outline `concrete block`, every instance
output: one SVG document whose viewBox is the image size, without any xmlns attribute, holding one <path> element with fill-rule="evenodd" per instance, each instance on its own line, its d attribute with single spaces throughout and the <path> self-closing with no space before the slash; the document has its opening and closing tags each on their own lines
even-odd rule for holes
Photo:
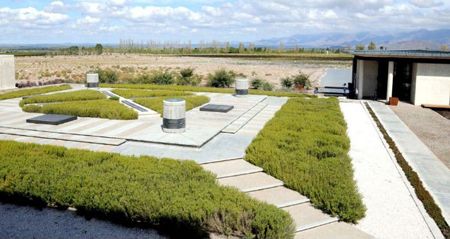
<svg viewBox="0 0 450 239">
<path fill-rule="evenodd" d="M 15 88 L 16 81 L 15 76 L 15 65 L 14 56 L 12 55 L 0 55 L 0 89 L 10 89 Z"/>
</svg>

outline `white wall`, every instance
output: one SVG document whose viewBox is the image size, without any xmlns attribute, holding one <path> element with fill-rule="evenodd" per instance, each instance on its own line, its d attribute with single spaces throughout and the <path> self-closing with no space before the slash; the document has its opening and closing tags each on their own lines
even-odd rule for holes
<svg viewBox="0 0 450 239">
<path fill-rule="evenodd" d="M 449 105 L 450 101 L 450 64 L 420 63 L 416 63 L 414 69 L 416 75 L 413 79 L 412 85 L 416 87 L 412 92 L 412 102 L 416 105 L 426 104 Z"/>
<path fill-rule="evenodd" d="M 15 88 L 15 82 L 16 84 L 15 75 L 15 67 L 14 56 L 10 55 L 0 55 L 0 89 L 8 89 Z"/>
<path fill-rule="evenodd" d="M 365 60 L 364 63 L 364 76 L 363 81 L 364 79 L 363 86 L 363 97 L 371 97 L 376 95 L 377 86 L 378 68 L 378 63 L 377 61 L 373 61 Z"/>
</svg>

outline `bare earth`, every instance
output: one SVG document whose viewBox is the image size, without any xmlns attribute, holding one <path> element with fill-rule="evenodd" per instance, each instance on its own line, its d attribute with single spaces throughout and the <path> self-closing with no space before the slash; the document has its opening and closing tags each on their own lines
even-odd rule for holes
<svg viewBox="0 0 450 239">
<path fill-rule="evenodd" d="M 450 120 L 449 120 L 432 110 L 406 103 L 400 102 L 398 106 L 391 106 L 391 108 L 399 117 L 420 139 L 449 169 L 450 167 Z"/>
<path fill-rule="evenodd" d="M 78 81 L 83 81 L 87 72 L 98 67 L 120 69 L 127 68 L 126 72 L 144 72 L 162 68 L 170 69 L 174 70 L 184 68 L 191 67 L 195 69 L 195 73 L 206 76 L 218 69 L 223 68 L 243 74 L 250 78 L 260 78 L 268 81 L 278 87 L 281 78 L 295 74 L 301 71 L 310 75 L 314 87 L 318 84 L 319 80 L 326 72 L 326 68 L 340 66 L 339 62 L 327 62 L 321 61 L 319 65 L 317 62 L 297 61 L 270 60 L 226 58 L 192 57 L 178 57 L 145 55 L 129 54 L 125 55 L 121 54 L 111 54 L 113 55 L 69 56 L 62 56 L 16 57 L 16 71 L 18 75 L 18 80 L 40 80 L 60 78 Z"/>
</svg>

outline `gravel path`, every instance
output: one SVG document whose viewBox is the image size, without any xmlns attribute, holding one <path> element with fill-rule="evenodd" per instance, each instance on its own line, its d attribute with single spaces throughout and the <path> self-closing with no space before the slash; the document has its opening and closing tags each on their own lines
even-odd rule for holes
<svg viewBox="0 0 450 239">
<path fill-rule="evenodd" d="M 421 239 L 434 238 L 425 220 L 431 220 L 427 214 L 422 214 L 423 209 L 421 204 L 416 204 L 415 196 L 410 185 L 404 177 L 403 173 L 384 145 L 382 140 L 369 114 L 359 102 L 341 103 L 340 105 L 348 126 L 348 133 L 351 143 L 350 155 L 353 163 L 355 180 L 367 209 L 365 218 L 362 219 L 356 227 L 378 238 L 407 239 Z"/>
<path fill-rule="evenodd" d="M 87 220 L 84 217 L 78 216 L 74 213 L 66 210 L 62 211 L 46 208 L 39 210 L 32 207 L 7 204 L 0 203 L 0 238 L 4 239 L 15 238 L 26 239 L 31 238 L 36 239 L 43 238 L 41 239 L 73 238 L 71 239 L 106 238 L 110 239 L 119 238 L 130 238 L 162 239 L 167 237 L 159 236 L 155 230 L 148 229 L 130 228 L 95 219 Z"/>
<path fill-rule="evenodd" d="M 447 119 L 433 110 L 406 103 L 400 102 L 398 106 L 389 106 L 397 115 L 438 158 L 450 169 L 450 120 Z"/>
</svg>

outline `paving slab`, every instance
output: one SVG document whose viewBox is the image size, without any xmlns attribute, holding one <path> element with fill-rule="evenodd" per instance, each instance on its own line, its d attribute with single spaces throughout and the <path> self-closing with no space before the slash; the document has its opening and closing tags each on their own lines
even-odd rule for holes
<svg viewBox="0 0 450 239">
<path fill-rule="evenodd" d="M 375 239 L 372 236 L 359 230 L 356 230 L 355 227 L 346 223 L 337 222 L 335 223 L 328 224 L 317 228 L 313 228 L 305 231 L 297 232 L 294 238 L 297 239 Z"/>
<path fill-rule="evenodd" d="M 41 124 L 58 125 L 66 123 L 72 121 L 77 120 L 77 116 L 68 115 L 56 114 L 44 114 L 46 115 L 42 115 L 27 119 L 26 122 L 28 123 Z"/>
<path fill-rule="evenodd" d="M 287 211 L 291 216 L 293 218 L 296 225 L 296 231 L 301 231 L 306 230 L 324 225 L 338 221 L 338 218 L 334 217 L 330 217 L 330 216 L 315 208 L 310 204 L 299 204 L 297 205 L 291 206 L 283 208 L 283 210 Z"/>
<path fill-rule="evenodd" d="M 217 162 L 212 163 L 202 164 L 203 168 L 216 174 L 218 178 L 222 178 L 242 175 L 247 174 L 255 173 L 257 172 L 261 172 L 262 170 L 261 168 L 249 163 L 246 161 L 242 159 L 236 159 L 238 160 L 233 160 Z"/>
<path fill-rule="evenodd" d="M 271 176 L 261 172 L 249 174 L 238 176 L 218 179 L 219 183 L 226 186 L 230 186 L 238 188 L 241 192 L 249 192 L 259 190 L 263 190 L 263 189 L 275 187 L 283 185 L 283 182 Z"/>
<path fill-rule="evenodd" d="M 251 192 L 247 193 L 252 197 L 261 201 L 271 204 L 275 205 L 281 208 L 309 202 L 308 198 L 295 191 L 292 190 L 285 187 L 275 187 L 271 188 Z"/>
<path fill-rule="evenodd" d="M 413 169 L 417 172 L 425 187 L 433 197 L 443 212 L 443 215 L 449 225 L 450 223 L 450 204 L 448 203 L 450 200 L 450 171 L 443 162 L 438 159 L 434 154 L 400 119 L 389 107 L 382 103 L 378 102 L 370 102 L 369 104 L 387 131 L 394 141 L 404 157 Z"/>
</svg>

